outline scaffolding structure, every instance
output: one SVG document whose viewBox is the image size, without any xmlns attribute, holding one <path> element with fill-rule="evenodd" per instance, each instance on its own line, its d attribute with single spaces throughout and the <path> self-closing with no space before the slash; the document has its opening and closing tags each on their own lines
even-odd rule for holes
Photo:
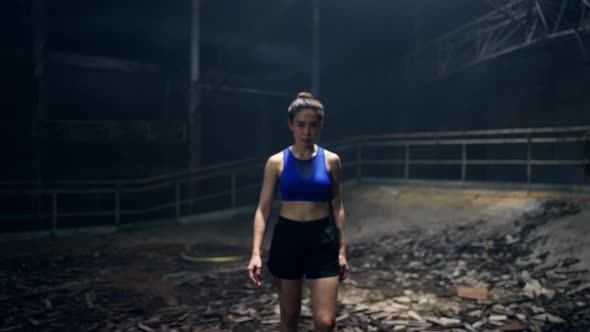
<svg viewBox="0 0 590 332">
<path fill-rule="evenodd" d="M 415 83 L 433 81 L 475 65 L 544 41 L 573 36 L 583 61 L 590 62 L 590 0 L 481 0 L 493 8 L 490 12 L 445 34 L 438 38 L 419 47 L 407 55 L 406 64 L 408 77 Z"/>
</svg>

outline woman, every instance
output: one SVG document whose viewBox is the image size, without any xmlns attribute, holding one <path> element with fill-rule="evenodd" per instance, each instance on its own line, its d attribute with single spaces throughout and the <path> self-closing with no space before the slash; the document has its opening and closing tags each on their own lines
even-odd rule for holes
<svg viewBox="0 0 590 332">
<path fill-rule="evenodd" d="M 263 237 L 269 216 L 276 187 L 280 188 L 281 196 L 280 216 L 274 230 L 269 256 L 268 266 L 277 287 L 280 309 L 280 332 L 296 331 L 300 312 L 302 292 L 302 278 L 306 276 L 311 292 L 311 302 L 315 331 L 336 331 L 335 319 L 338 287 L 340 282 L 347 278 L 349 268 L 346 260 L 344 227 L 345 217 L 341 192 L 341 162 L 339 156 L 316 145 L 323 124 L 324 106 L 309 93 L 301 92 L 288 108 L 289 126 L 293 134 L 294 144 L 269 158 L 266 164 L 258 208 L 255 213 L 252 257 L 248 267 L 249 277 L 257 286 L 261 285 L 260 277 L 262 264 L 260 254 Z"/>
</svg>

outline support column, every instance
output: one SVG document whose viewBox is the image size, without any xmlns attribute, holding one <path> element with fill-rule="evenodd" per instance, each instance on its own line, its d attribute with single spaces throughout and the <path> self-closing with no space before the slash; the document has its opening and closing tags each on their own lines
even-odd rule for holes
<svg viewBox="0 0 590 332">
<path fill-rule="evenodd" d="M 410 145 L 406 144 L 405 147 L 405 151 L 404 170 L 404 177 L 405 179 L 409 179 L 410 175 Z"/>
<path fill-rule="evenodd" d="M 199 62 L 200 14 L 200 0 L 191 0 L 190 51 L 190 80 L 189 85 L 188 120 L 188 167 L 189 171 L 201 164 L 202 152 L 202 141 L 203 137 L 202 130 L 202 112 L 200 108 L 199 77 L 200 73 Z M 196 191 L 195 183 L 189 183 L 189 198 L 193 198 Z M 189 204 L 189 213 L 192 213 L 193 203 Z"/>
<path fill-rule="evenodd" d="M 467 156 L 466 145 L 464 142 L 461 146 L 461 157 L 462 155 L 461 164 L 461 180 L 464 181 L 466 180 L 466 176 Z"/>
<path fill-rule="evenodd" d="M 36 80 L 37 94 L 36 104 L 35 121 L 39 120 L 45 116 L 45 99 L 46 95 L 45 90 L 46 66 L 46 50 L 45 27 L 45 0 L 36 0 L 34 3 L 34 20 L 35 18 L 34 27 L 34 75 Z"/>
<path fill-rule="evenodd" d="M 530 135 L 527 138 L 527 157 L 526 170 L 527 184 L 531 185 L 532 177 L 532 166 L 531 162 L 532 158 L 532 143 Z"/>
<path fill-rule="evenodd" d="M 584 168 L 585 180 L 585 184 L 590 185 L 590 135 L 590 131 L 587 131 L 584 136 L 584 159 L 585 163 Z"/>
<path fill-rule="evenodd" d="M 313 38 L 312 55 L 311 86 L 311 90 L 315 97 L 319 98 L 320 89 L 319 84 L 320 68 L 319 64 L 320 58 L 320 0 L 313 0 Z"/>
<path fill-rule="evenodd" d="M 46 49 L 45 26 L 45 0 L 35 0 L 33 4 L 34 16 L 34 50 L 34 70 L 33 74 L 35 78 L 36 89 L 35 112 L 31 124 L 31 140 L 32 166 L 33 178 L 40 188 L 42 187 L 42 143 L 37 139 L 35 134 L 38 122 L 45 117 L 46 109 Z M 42 201 L 43 197 L 36 195 L 32 201 L 32 208 L 34 213 L 42 214 Z"/>
<path fill-rule="evenodd" d="M 171 118 L 170 113 L 171 88 L 172 83 L 170 77 L 165 77 L 163 81 L 163 103 L 162 103 L 164 122 L 169 126 L 175 119 Z M 177 165 L 171 166 L 171 151 L 175 151 L 175 144 L 174 140 L 170 139 L 171 140 L 166 140 L 161 143 L 160 148 L 161 150 L 163 145 L 163 165 L 161 168 L 160 173 L 170 173 L 175 169 Z"/>
</svg>

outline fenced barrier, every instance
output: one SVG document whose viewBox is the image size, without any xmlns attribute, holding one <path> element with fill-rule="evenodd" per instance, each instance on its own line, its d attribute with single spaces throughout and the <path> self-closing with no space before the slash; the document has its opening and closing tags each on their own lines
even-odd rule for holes
<svg viewBox="0 0 590 332">
<path fill-rule="evenodd" d="M 344 165 L 344 179 L 361 182 L 364 177 L 416 179 L 508 181 L 524 183 L 537 183 L 570 184 L 590 187 L 588 180 L 590 165 L 590 126 L 431 132 L 361 136 L 327 144 L 326 147 L 340 155 Z M 2 233 L 29 231 L 49 231 L 54 233 L 59 229 L 110 225 L 115 227 L 151 220 L 177 220 L 184 216 L 256 205 L 263 176 L 264 160 L 241 160 L 143 179 L 106 181 L 58 181 L 49 183 L 13 182 L 0 183 L 0 220 Z"/>
</svg>

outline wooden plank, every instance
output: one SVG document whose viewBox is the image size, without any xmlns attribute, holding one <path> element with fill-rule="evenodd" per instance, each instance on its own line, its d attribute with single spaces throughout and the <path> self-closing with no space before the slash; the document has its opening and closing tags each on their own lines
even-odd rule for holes
<svg viewBox="0 0 590 332">
<path fill-rule="evenodd" d="M 459 286 L 457 289 L 457 296 L 465 298 L 473 299 L 478 300 L 487 300 L 488 296 L 488 290 L 486 286 L 468 287 L 463 286 Z"/>
</svg>

